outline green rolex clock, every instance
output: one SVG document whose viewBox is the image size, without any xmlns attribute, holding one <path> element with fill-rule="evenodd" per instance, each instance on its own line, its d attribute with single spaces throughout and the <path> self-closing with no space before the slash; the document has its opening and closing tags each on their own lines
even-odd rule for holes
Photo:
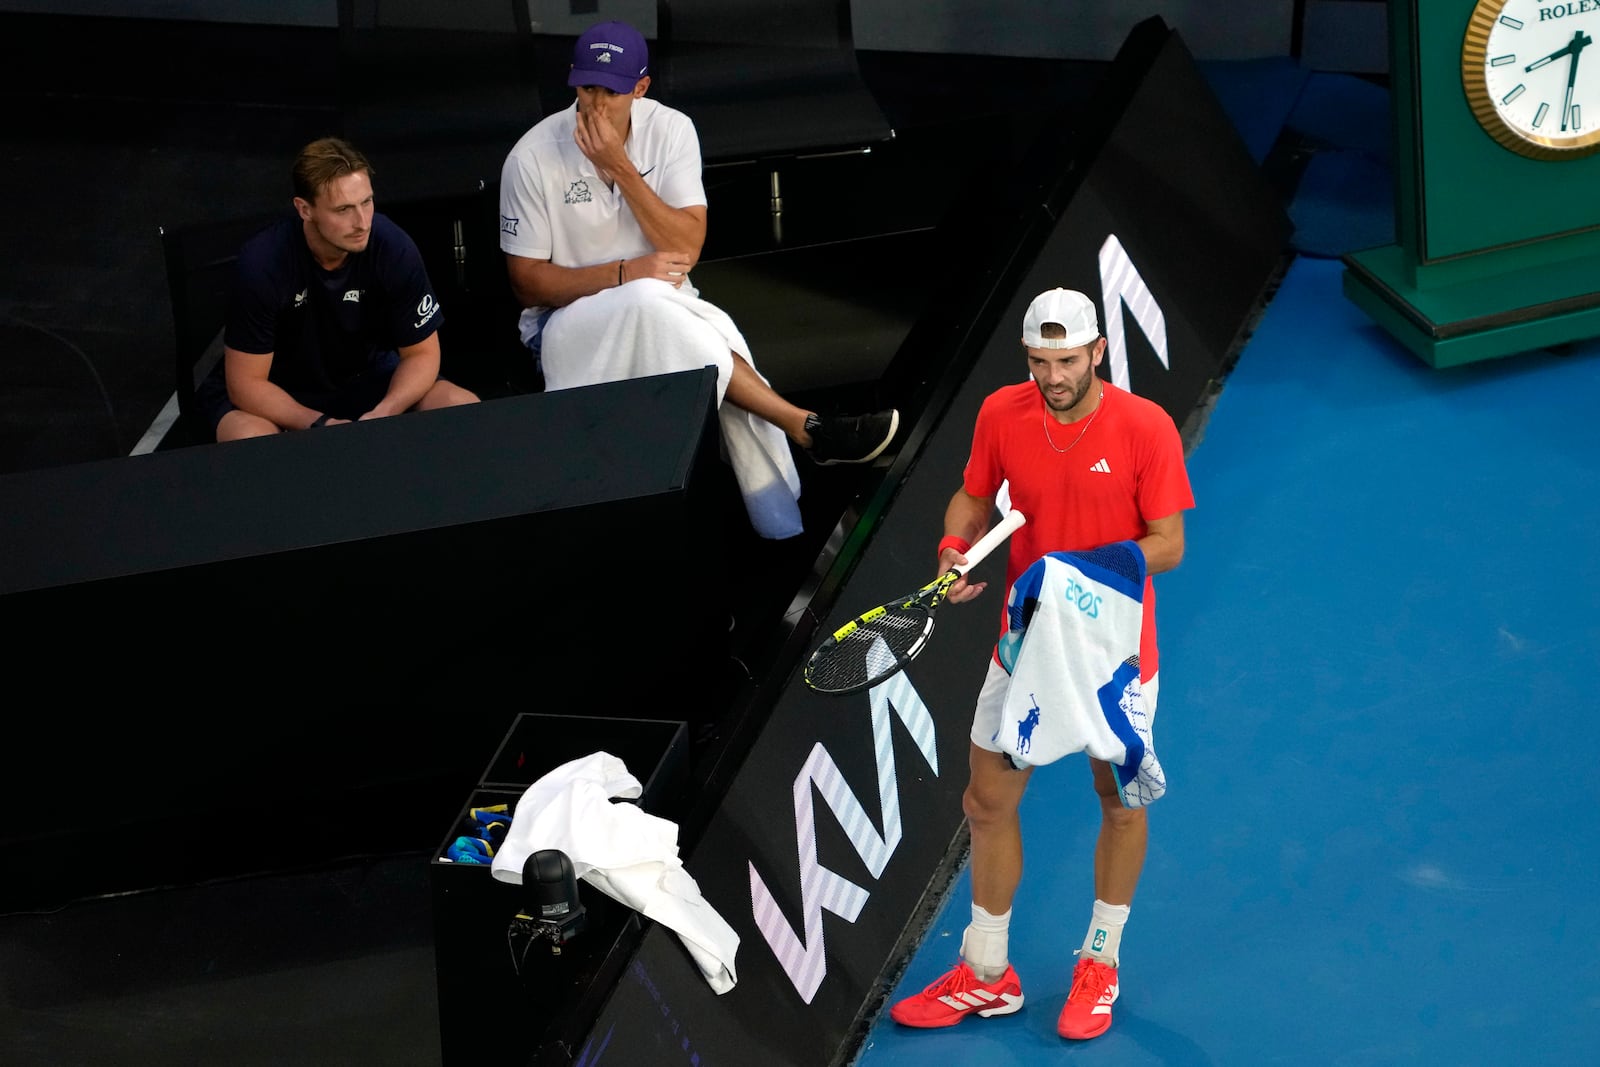
<svg viewBox="0 0 1600 1067">
<path fill-rule="evenodd" d="M 1346 254 L 1343 284 L 1346 295 L 1416 355 L 1440 367 L 1540 349 L 1600 334 L 1600 178 L 1600 0 L 1392 0 L 1388 5 L 1396 218 L 1395 244 Z"/>
<path fill-rule="evenodd" d="M 1600 30 L 1600 5 L 1591 0 L 1556 4 L 1544 0 L 1479 0 L 1471 15 L 1462 46 L 1462 83 L 1475 119 L 1493 139 L 1510 150 L 1537 160 L 1575 159 L 1600 150 L 1600 51 L 1584 54 L 1596 40 L 1589 30 Z"/>
</svg>

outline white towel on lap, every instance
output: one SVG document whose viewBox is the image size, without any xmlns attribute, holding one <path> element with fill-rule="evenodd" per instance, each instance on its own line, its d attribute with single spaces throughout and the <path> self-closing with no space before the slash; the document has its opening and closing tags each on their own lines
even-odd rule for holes
<svg viewBox="0 0 1600 1067">
<path fill-rule="evenodd" d="M 1136 543 L 1128 541 L 1081 553 L 1051 553 L 1034 562 L 1013 584 L 1007 609 L 1008 630 L 999 643 L 1000 662 L 1011 674 L 1000 730 L 994 740 L 1016 765 L 1041 765 L 1081 750 L 1112 765 L 1124 806 L 1140 807 L 1160 797 L 1166 789 L 1164 774 L 1154 752 L 1151 720 L 1140 683 L 1139 653 L 1143 622 L 1144 556 Z"/>
<path fill-rule="evenodd" d="M 762 537 L 779 539 L 796 536 L 803 530 L 797 501 L 802 488 L 788 439 L 778 427 L 736 406 L 722 403 L 732 372 L 735 351 L 754 369 L 747 342 L 729 316 L 714 305 L 659 280 L 645 279 L 595 293 L 553 313 L 543 328 L 541 359 L 548 391 L 714 366 L 717 370 L 718 419 L 724 446 L 753 526 Z"/>
</svg>

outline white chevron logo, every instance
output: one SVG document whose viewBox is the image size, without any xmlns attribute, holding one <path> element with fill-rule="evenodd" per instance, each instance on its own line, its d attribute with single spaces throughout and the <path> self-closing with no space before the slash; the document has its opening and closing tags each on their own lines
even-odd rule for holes
<svg viewBox="0 0 1600 1067">
<path fill-rule="evenodd" d="M 1112 382 L 1122 389 L 1131 389 L 1123 310 L 1130 314 L 1164 368 L 1171 369 L 1165 317 L 1157 301 L 1115 234 L 1108 234 L 1099 251 L 1100 277 L 1105 314 L 1106 362 L 1110 365 Z"/>
<path fill-rule="evenodd" d="M 950 1007 L 960 1010 L 967 1010 L 971 1008 L 984 1008 L 998 1001 L 999 1005 L 990 1011 L 978 1011 L 978 1015 L 987 1016 L 998 1014 L 1008 1014 L 1021 1006 L 1023 998 L 1020 994 L 1003 993 L 999 994 L 983 989 L 977 989 L 939 997 L 940 1001 Z"/>
<path fill-rule="evenodd" d="M 1100 473 L 1111 474 L 1111 469 L 1105 458 L 1102 458 L 1090 468 L 1091 471 Z"/>
</svg>

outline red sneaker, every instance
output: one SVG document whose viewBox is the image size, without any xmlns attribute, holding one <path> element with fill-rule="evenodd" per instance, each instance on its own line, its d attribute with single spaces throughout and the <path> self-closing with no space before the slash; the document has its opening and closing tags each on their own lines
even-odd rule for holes
<svg viewBox="0 0 1600 1067">
<path fill-rule="evenodd" d="M 1058 1019 L 1058 1032 L 1062 1037 L 1072 1039 L 1089 1039 L 1100 1035 L 1110 1027 L 1112 1019 L 1112 1006 L 1119 995 L 1118 968 L 1088 957 L 1080 957 L 1075 967 L 1071 989 Z"/>
<path fill-rule="evenodd" d="M 966 962 L 961 960 L 952 970 L 917 994 L 906 998 L 893 1005 L 889 1014 L 895 1022 L 912 1027 L 931 1028 L 952 1026 L 971 1014 L 987 1017 L 1014 1013 L 1022 1007 L 1023 999 L 1018 976 L 1010 965 L 995 983 L 982 983 Z"/>
</svg>

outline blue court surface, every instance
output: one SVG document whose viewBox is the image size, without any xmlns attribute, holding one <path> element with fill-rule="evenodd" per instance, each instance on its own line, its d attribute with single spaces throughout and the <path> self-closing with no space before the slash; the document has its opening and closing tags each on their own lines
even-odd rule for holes
<svg viewBox="0 0 1600 1067">
<path fill-rule="evenodd" d="M 1600 342 L 1438 371 L 1403 350 L 1341 295 L 1338 260 L 1297 258 L 1234 369 L 1189 460 L 1196 495 L 1183 566 L 1158 580 L 1163 671 L 1155 740 L 1171 789 L 1151 810 L 1151 850 L 1122 946 L 1121 993 L 1110 1032 L 1086 1044 L 1060 1040 L 1054 1026 L 1089 915 L 1096 805 L 1081 755 L 1038 770 L 1023 805 L 1026 869 L 1014 909 L 1011 950 L 1028 1002 L 1020 1013 L 931 1032 L 901 1028 L 881 1014 L 854 1062 L 859 1067 L 941 1064 L 1314 1065 L 1600 1063 L 1600 783 L 1593 675 L 1600 660 Z M 919 990 L 956 960 L 971 888 L 962 873 L 888 1000 Z"/>
</svg>

